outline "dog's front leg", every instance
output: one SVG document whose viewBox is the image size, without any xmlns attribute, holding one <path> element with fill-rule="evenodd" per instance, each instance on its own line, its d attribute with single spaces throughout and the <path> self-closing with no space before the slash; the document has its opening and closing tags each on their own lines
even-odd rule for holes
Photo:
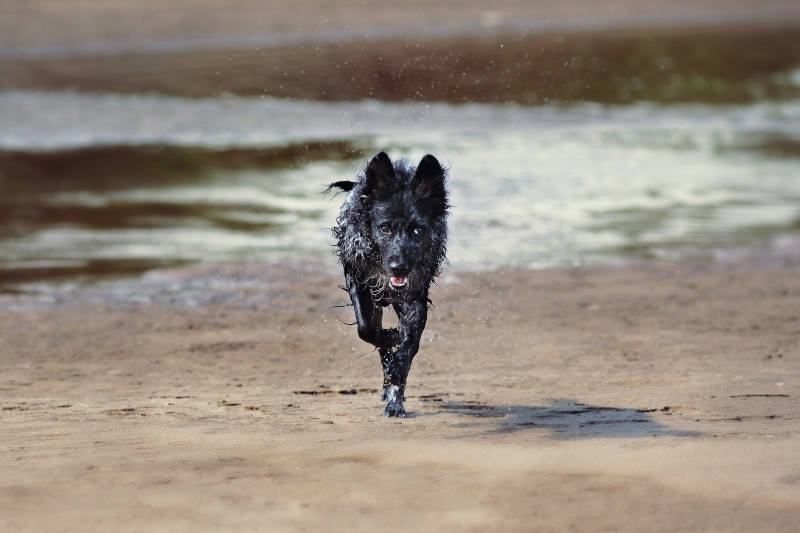
<svg viewBox="0 0 800 533">
<path fill-rule="evenodd" d="M 419 349 L 420 340 L 426 324 L 427 316 L 427 305 L 422 302 L 410 302 L 393 306 L 398 315 L 400 343 L 397 350 L 384 366 L 385 370 L 384 389 L 384 399 L 388 402 L 382 415 L 390 417 L 405 417 L 405 411 L 403 403 L 407 377 L 414 357 Z"/>
<path fill-rule="evenodd" d="M 383 310 L 381 306 L 374 301 L 367 285 L 358 282 L 351 274 L 345 274 L 347 289 L 354 307 L 359 337 L 364 341 L 369 343 L 380 349 L 389 349 L 398 344 L 399 340 L 398 330 L 394 328 L 386 329 L 382 328 L 382 320 Z"/>
</svg>

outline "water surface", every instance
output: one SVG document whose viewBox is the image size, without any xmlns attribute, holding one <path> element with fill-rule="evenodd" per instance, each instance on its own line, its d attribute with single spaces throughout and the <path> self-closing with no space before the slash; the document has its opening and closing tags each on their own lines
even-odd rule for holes
<svg viewBox="0 0 800 533">
<path fill-rule="evenodd" d="M 322 64 L 335 50 L 309 56 L 307 76 L 285 69 L 285 84 L 265 74 L 261 94 L 249 89 L 256 77 L 231 75 L 219 84 L 175 85 L 130 85 L 131 77 L 109 77 L 89 92 L 77 76 L 67 86 L 53 78 L 31 78 L 41 72 L 17 57 L 0 87 L 0 148 L 0 279 L 4 291 L 39 291 L 45 284 L 143 272 L 157 267 L 193 264 L 299 262 L 333 264 L 330 230 L 342 198 L 321 194 L 328 182 L 352 178 L 378 149 L 414 160 L 432 152 L 449 167 L 453 205 L 450 265 L 459 269 L 514 267 L 530 268 L 710 254 L 720 250 L 794 242 L 800 235 L 800 45 L 796 30 L 784 29 L 734 47 L 736 32 L 660 38 L 638 34 L 619 34 L 558 40 L 557 36 L 498 36 L 423 43 L 424 54 L 409 54 L 408 41 L 376 63 L 327 63 L 328 79 Z M 161 55 L 162 63 L 149 56 L 115 58 L 116 69 L 149 58 L 148 76 L 156 76 L 177 59 Z M 191 80 L 219 57 L 207 51 L 186 63 Z M 288 51 L 280 48 L 255 73 L 277 66 Z M 251 51 L 231 61 L 241 69 L 255 66 Z M 100 65 L 111 58 L 81 58 L 72 72 L 82 73 L 80 61 Z M 357 81 L 372 73 L 371 83 L 341 82 L 342 71 Z M 362 45 L 359 53 L 370 55 L 387 49 Z M 449 48 L 450 63 L 440 60 Z M 341 51 L 351 45 L 327 45 Z"/>
</svg>

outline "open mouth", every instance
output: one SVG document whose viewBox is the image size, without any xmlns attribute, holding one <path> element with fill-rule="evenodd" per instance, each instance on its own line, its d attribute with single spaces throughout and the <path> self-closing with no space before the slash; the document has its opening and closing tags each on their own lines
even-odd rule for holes
<svg viewBox="0 0 800 533">
<path fill-rule="evenodd" d="M 406 286 L 407 284 L 407 277 L 403 277 L 391 276 L 390 279 L 390 284 L 395 288 L 402 288 Z"/>
</svg>

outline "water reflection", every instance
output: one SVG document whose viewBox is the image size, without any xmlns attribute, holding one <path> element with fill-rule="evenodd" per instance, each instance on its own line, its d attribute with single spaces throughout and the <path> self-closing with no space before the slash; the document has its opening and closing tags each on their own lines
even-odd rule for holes
<svg viewBox="0 0 800 533">
<path fill-rule="evenodd" d="M 330 174 L 326 171 L 361 154 L 347 143 L 306 143 L 301 146 L 246 150 L 213 150 L 164 146 L 126 147 L 98 147 L 42 153 L 0 152 L 0 239 L 4 245 L 0 269 L 5 283 L 36 279 L 82 275 L 127 274 L 159 267 L 191 263 L 271 260 L 317 256 L 319 245 L 314 222 L 321 218 L 320 193 Z"/>
</svg>

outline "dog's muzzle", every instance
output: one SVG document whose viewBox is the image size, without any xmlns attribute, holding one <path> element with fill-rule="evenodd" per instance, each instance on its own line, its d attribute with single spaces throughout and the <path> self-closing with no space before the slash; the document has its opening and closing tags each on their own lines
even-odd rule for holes
<svg viewBox="0 0 800 533">
<path fill-rule="evenodd" d="M 390 283 L 393 288 L 398 289 L 402 289 L 407 285 L 408 279 L 407 277 L 394 276 L 390 276 Z"/>
</svg>

